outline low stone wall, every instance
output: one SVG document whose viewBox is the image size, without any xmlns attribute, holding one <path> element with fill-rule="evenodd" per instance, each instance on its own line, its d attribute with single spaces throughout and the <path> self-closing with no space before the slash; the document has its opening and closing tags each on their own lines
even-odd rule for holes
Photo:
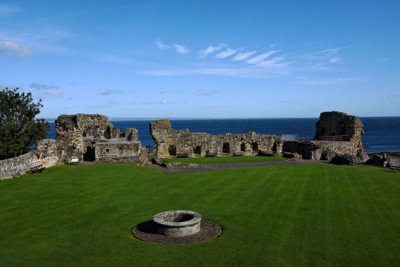
<svg viewBox="0 0 400 267">
<path fill-rule="evenodd" d="M 38 142 L 37 149 L 20 156 L 13 158 L 0 161 L 0 180 L 5 179 L 11 178 L 15 178 L 21 175 L 30 171 L 30 169 L 36 166 L 41 165 L 46 168 L 54 166 L 60 163 L 59 152 L 57 148 L 57 144 L 56 140 L 50 139 L 46 139 Z"/>
</svg>

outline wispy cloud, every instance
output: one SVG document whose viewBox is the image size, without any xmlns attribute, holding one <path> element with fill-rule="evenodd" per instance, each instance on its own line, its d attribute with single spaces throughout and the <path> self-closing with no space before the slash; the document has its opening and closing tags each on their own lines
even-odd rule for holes
<svg viewBox="0 0 400 267">
<path fill-rule="evenodd" d="M 87 105 L 86 108 L 92 109 L 109 108 L 113 106 L 119 105 L 119 102 L 115 101 L 110 101 L 110 102 L 105 104 L 91 105 Z"/>
<path fill-rule="evenodd" d="M 399 98 L 400 96 L 400 95 L 396 94 L 392 94 L 394 95 L 386 95 L 381 97 L 381 99 L 386 100 L 395 98 Z"/>
<path fill-rule="evenodd" d="M 29 87 L 33 89 L 39 90 L 43 90 L 43 89 L 45 90 L 58 89 L 58 86 L 53 85 L 49 85 L 37 83 L 31 83 Z"/>
<path fill-rule="evenodd" d="M 200 57 L 206 57 L 208 55 L 218 51 L 222 49 L 225 45 L 226 44 L 221 44 L 217 46 L 211 46 L 211 45 L 207 48 L 199 51 L 198 53 Z"/>
<path fill-rule="evenodd" d="M 277 64 L 278 63 L 283 61 L 284 59 L 285 61 L 285 57 L 281 57 L 283 56 L 279 57 L 276 57 L 272 59 L 266 61 L 262 61 L 257 64 L 259 66 L 272 66 Z M 289 63 L 284 63 L 287 64 Z"/>
<path fill-rule="evenodd" d="M 15 41 L 11 41 L 9 40 L 7 41 L 1 41 L 0 44 L 0 51 L 10 54 L 16 55 L 17 56 L 21 58 L 27 57 L 32 55 L 33 51 L 33 48 L 25 43 Z"/>
<path fill-rule="evenodd" d="M 176 104 L 176 101 L 166 99 L 162 99 L 164 100 L 161 100 L 161 104 L 165 105 L 166 104 Z"/>
<path fill-rule="evenodd" d="M 177 53 L 182 54 L 186 54 L 190 51 L 182 45 L 178 44 L 175 44 L 167 45 L 163 43 L 159 40 L 158 39 L 155 43 L 155 44 L 158 48 L 162 50 L 175 49 Z"/>
<path fill-rule="evenodd" d="M 0 16 L 10 15 L 16 13 L 20 11 L 20 8 L 16 6 L 13 5 L 0 3 Z"/>
<path fill-rule="evenodd" d="M 101 95 L 105 96 L 113 94 L 122 94 L 123 92 L 119 90 L 113 90 L 107 89 L 103 91 L 102 90 Z"/>
<path fill-rule="evenodd" d="M 210 92 L 206 92 L 200 89 L 198 90 L 196 90 L 196 96 L 209 96 L 214 94 L 218 92 L 219 91 L 215 91 L 215 90 Z"/>
<path fill-rule="evenodd" d="M 172 100 L 164 99 L 160 100 L 162 101 L 145 101 L 140 103 L 143 105 L 156 105 L 154 104 L 162 105 L 173 104 L 177 104 L 177 102 Z"/>
<path fill-rule="evenodd" d="M 239 53 L 232 59 L 235 61 L 239 61 L 244 60 L 250 57 L 256 53 L 255 51 L 252 51 L 248 52 Z"/>
<path fill-rule="evenodd" d="M 187 54 L 189 52 L 188 49 L 187 50 L 184 46 L 177 44 L 172 44 L 172 45 L 176 50 L 178 53 L 183 54 Z"/>
<path fill-rule="evenodd" d="M 104 53 L 100 54 L 97 54 L 93 56 L 93 59 L 104 62 L 107 62 L 119 64 L 132 64 L 132 62 L 129 58 L 122 56 L 110 54 Z"/>
<path fill-rule="evenodd" d="M 332 63 L 336 63 L 340 61 L 340 58 L 338 57 L 333 57 L 335 58 L 331 58 L 329 61 Z"/>
<path fill-rule="evenodd" d="M 58 90 L 48 90 L 44 91 L 42 95 L 44 96 L 53 97 L 62 97 L 62 92 Z"/>
<path fill-rule="evenodd" d="M 336 78 L 330 78 L 324 79 L 310 80 L 312 79 L 301 78 L 299 79 L 301 84 L 308 85 L 323 86 L 328 85 L 332 85 L 339 84 L 347 82 L 353 82 L 363 80 L 362 78 L 358 77 L 340 77 Z"/>
<path fill-rule="evenodd" d="M 236 53 L 237 50 L 236 50 L 229 48 L 219 53 L 214 57 L 216 58 L 223 59 L 228 57 Z"/>
<path fill-rule="evenodd" d="M 276 50 L 271 50 L 271 51 L 264 53 L 249 59 L 246 62 L 249 64 L 255 64 L 259 63 L 263 61 L 272 55 L 280 51 Z"/>
<path fill-rule="evenodd" d="M 321 50 L 314 52 L 308 53 L 301 56 L 299 57 L 301 58 L 309 61 L 307 65 L 313 66 L 317 66 L 317 67 L 325 64 L 326 63 L 330 64 L 329 63 L 333 64 L 338 63 L 342 61 L 342 59 L 339 55 L 339 52 L 343 49 L 354 47 L 355 46 L 349 45 L 347 46 L 346 46 L 331 48 Z M 318 70 L 322 70 L 324 69 L 320 69 Z"/>
</svg>

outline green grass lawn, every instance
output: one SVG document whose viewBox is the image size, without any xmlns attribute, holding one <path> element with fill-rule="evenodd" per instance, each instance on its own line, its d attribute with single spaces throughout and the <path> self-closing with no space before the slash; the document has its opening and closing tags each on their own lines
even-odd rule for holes
<svg viewBox="0 0 400 267">
<path fill-rule="evenodd" d="M 25 175 L 17 179 L 0 181 L 0 266 L 202 266 L 397 266 L 400 260 L 400 174 L 382 168 L 367 166 L 301 165 L 238 169 L 217 172 L 171 175 L 164 175 L 160 170 L 133 166 L 128 164 L 97 164 L 86 166 L 63 166 L 50 168 L 41 174 Z M 223 233 L 218 239 L 190 245 L 162 245 L 143 242 L 134 238 L 131 232 L 137 224 L 150 219 L 155 213 L 173 209 L 184 209 L 198 211 L 205 218 L 223 226 Z"/>
<path fill-rule="evenodd" d="M 277 157 L 255 156 L 243 156 L 237 157 L 233 156 L 229 156 L 227 157 L 211 157 L 189 158 L 165 158 L 161 160 L 165 163 L 172 162 L 179 162 L 183 164 L 187 164 L 194 163 L 198 164 L 219 163 L 228 163 L 249 162 L 274 161 L 275 161 L 288 160 L 286 159 L 281 157 Z"/>
</svg>

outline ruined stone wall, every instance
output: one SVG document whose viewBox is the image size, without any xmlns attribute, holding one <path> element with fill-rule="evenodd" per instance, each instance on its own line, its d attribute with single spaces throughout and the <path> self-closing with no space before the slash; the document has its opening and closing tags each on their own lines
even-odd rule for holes
<svg viewBox="0 0 400 267">
<path fill-rule="evenodd" d="M 348 136 L 348 140 L 343 141 L 361 141 L 364 133 L 363 125 L 359 117 L 346 114 L 347 113 L 333 111 L 331 112 L 324 112 L 320 114 L 320 118 L 316 125 L 316 129 L 315 140 L 322 140 L 326 137 L 343 136 Z"/>
<path fill-rule="evenodd" d="M 65 152 L 65 161 L 68 162 L 73 158 L 77 158 L 83 161 L 83 155 L 85 152 L 84 137 L 104 137 L 108 136 L 111 137 L 113 127 L 108 121 L 108 117 L 97 114 L 90 115 L 88 114 L 77 114 L 75 115 L 60 115 L 55 122 L 56 124 L 55 130 L 57 135 L 56 139 L 62 144 L 62 148 Z"/>
<path fill-rule="evenodd" d="M 123 134 L 120 130 L 111 124 L 106 116 L 96 114 L 92 115 L 88 114 L 78 114 L 76 115 L 60 115 L 56 121 L 56 127 L 57 139 L 63 146 L 65 153 L 65 161 L 68 162 L 73 158 L 77 158 L 82 161 L 103 161 L 136 162 L 140 159 L 144 159 L 144 156 L 139 155 L 142 151 L 137 129 L 133 128 L 126 128 Z M 139 164 L 145 164 L 144 161 Z M 147 158 L 147 150 L 146 155 Z"/>
<path fill-rule="evenodd" d="M 320 160 L 331 160 L 338 156 L 344 156 L 348 159 L 351 159 L 352 163 L 358 163 L 365 162 L 368 158 L 365 152 L 364 146 L 362 144 L 362 137 L 364 133 L 363 125 L 359 117 L 348 115 L 345 113 L 332 111 L 334 112 L 325 112 L 321 113 L 319 121 L 316 124 L 316 129 L 315 140 L 301 141 L 285 141 L 283 148 L 285 153 L 291 153 L 294 158 L 298 158 Z"/>
<path fill-rule="evenodd" d="M 21 156 L 1 161 L 0 162 L 0 179 L 17 177 L 24 173 L 28 172 L 33 167 L 40 165 L 46 168 L 59 164 L 71 162 L 71 159 L 76 158 L 80 161 L 88 160 L 93 161 L 104 161 L 137 162 L 139 166 L 147 164 L 147 149 L 142 147 L 138 139 L 138 130 L 133 128 L 128 128 L 121 134 L 119 129 L 108 122 L 108 117 L 97 114 L 92 115 L 84 114 L 77 114 L 75 115 L 62 115 L 57 118 L 56 123 L 56 139 L 47 139 L 39 141 L 35 150 Z"/>
<path fill-rule="evenodd" d="M 141 142 L 120 142 L 116 143 L 110 142 L 99 142 L 94 145 L 95 151 L 95 161 L 112 162 L 138 162 L 140 157 L 141 149 Z"/>
<path fill-rule="evenodd" d="M 256 155 L 260 153 L 269 154 L 280 154 L 282 151 L 283 139 L 277 136 L 269 135 L 262 135 L 251 132 L 244 134 L 233 134 L 213 135 L 206 133 L 199 132 L 193 133 L 188 130 L 174 130 L 168 119 L 150 122 L 150 129 L 152 136 L 157 148 L 156 158 L 167 158 L 183 156 L 194 157 L 203 157 L 208 155 L 223 156 L 230 156 L 235 154 L 250 155 Z"/>
<path fill-rule="evenodd" d="M 31 168 L 36 166 L 41 165 L 46 168 L 54 166 L 60 163 L 60 157 L 62 156 L 58 148 L 56 140 L 52 139 L 45 139 L 38 142 L 37 149 L 20 156 L 0 161 L 0 180 L 5 179 L 17 177 L 25 173 L 29 172 Z"/>
</svg>

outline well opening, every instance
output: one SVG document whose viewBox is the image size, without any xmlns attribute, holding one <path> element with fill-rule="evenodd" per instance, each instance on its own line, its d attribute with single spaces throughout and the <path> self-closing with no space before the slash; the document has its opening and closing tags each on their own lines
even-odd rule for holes
<svg viewBox="0 0 400 267">
<path fill-rule="evenodd" d="M 171 214 L 167 215 L 163 218 L 165 221 L 174 222 L 184 222 L 192 220 L 194 217 L 194 215 L 190 214 L 182 214 L 176 213 L 178 214 Z"/>
</svg>

